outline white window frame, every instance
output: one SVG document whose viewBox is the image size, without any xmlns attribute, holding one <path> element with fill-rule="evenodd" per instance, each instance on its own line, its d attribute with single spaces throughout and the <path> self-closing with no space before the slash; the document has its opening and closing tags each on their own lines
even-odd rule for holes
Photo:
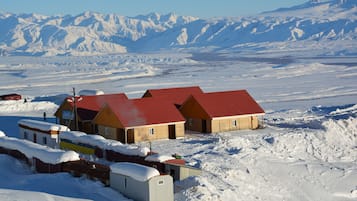
<svg viewBox="0 0 357 201">
<path fill-rule="evenodd" d="M 238 121 L 236 120 L 232 120 L 232 126 L 234 127 L 238 127 Z"/>
<path fill-rule="evenodd" d="M 154 128 L 149 128 L 149 133 L 150 135 L 154 135 L 155 133 L 155 132 Z"/>
</svg>

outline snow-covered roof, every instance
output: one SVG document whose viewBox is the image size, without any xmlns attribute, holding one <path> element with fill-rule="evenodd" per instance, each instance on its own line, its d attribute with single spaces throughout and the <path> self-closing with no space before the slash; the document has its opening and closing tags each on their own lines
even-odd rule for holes
<svg viewBox="0 0 357 201">
<path fill-rule="evenodd" d="M 113 164 L 110 166 L 111 172 L 118 174 L 125 175 L 130 177 L 138 181 L 142 181 L 143 182 L 147 181 L 153 177 L 161 175 L 157 169 L 145 166 L 139 164 L 124 162 L 121 163 L 117 163 Z"/>
<path fill-rule="evenodd" d="M 42 121 L 32 120 L 27 119 L 23 119 L 18 121 L 18 124 L 24 126 L 31 128 L 38 129 L 42 131 L 68 131 L 71 130 L 67 127 L 63 125 L 56 124 Z"/>
<path fill-rule="evenodd" d="M 0 137 L 2 137 L 6 136 L 4 132 L 2 131 L 0 131 Z"/>
<path fill-rule="evenodd" d="M 147 161 L 160 162 L 164 162 L 166 161 L 176 159 L 173 157 L 168 155 L 160 154 L 153 154 L 148 156 L 144 159 Z"/>
<path fill-rule="evenodd" d="M 33 157 L 37 158 L 46 163 L 55 164 L 61 163 L 64 162 L 80 160 L 79 155 L 79 154 L 73 151 L 65 151 L 57 149 L 53 149 L 42 145 L 37 144 L 27 140 L 22 140 L 17 138 L 9 137 L 3 136 L 5 137 L 0 137 L 0 146 L 8 149 L 17 150 L 24 154 L 28 158 L 33 158 Z"/>
<path fill-rule="evenodd" d="M 150 149 L 146 147 L 141 147 L 134 145 L 125 145 L 119 142 L 119 141 L 107 139 L 100 135 L 88 135 L 85 133 L 77 131 L 65 131 L 67 132 L 62 132 L 60 135 L 60 139 L 66 139 L 71 141 L 74 143 L 82 143 L 97 147 L 102 149 L 111 150 L 122 154 L 134 156 L 147 156 L 147 155 L 150 151 Z"/>
</svg>

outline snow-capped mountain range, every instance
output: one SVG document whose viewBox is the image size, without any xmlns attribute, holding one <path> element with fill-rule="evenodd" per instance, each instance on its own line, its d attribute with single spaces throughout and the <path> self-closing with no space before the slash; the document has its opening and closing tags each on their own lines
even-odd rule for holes
<svg viewBox="0 0 357 201">
<path fill-rule="evenodd" d="M 67 55 L 93 55 L 169 50 L 177 50 L 181 49 L 193 51 L 222 50 L 233 50 L 250 46 L 253 43 L 268 43 L 294 41 L 357 40 L 357 0 L 339 0 L 323 1 L 313 0 L 304 4 L 288 8 L 283 8 L 249 17 L 203 19 L 187 16 L 179 16 L 172 14 L 162 15 L 155 13 L 133 17 L 127 17 L 114 14 L 103 14 L 87 12 L 74 16 L 69 15 L 63 16 L 48 16 L 33 14 L 18 14 L 4 13 L 0 14 L 0 55 L 34 55 L 38 56 Z"/>
</svg>

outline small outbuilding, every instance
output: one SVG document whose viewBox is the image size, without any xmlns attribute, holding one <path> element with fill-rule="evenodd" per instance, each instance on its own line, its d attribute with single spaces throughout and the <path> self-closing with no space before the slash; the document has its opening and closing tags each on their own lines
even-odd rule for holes
<svg viewBox="0 0 357 201">
<path fill-rule="evenodd" d="M 174 196 L 173 187 L 173 178 L 169 175 L 160 175 L 159 171 L 154 168 L 149 167 L 133 163 L 122 162 L 124 163 L 116 163 L 110 166 L 110 187 L 118 191 L 129 198 L 138 201 L 174 201 L 173 194 Z"/>
<path fill-rule="evenodd" d="M 264 110 L 260 106 L 250 95 L 246 90 L 238 90 L 234 91 L 227 91 L 207 93 L 197 94 L 191 95 L 183 104 L 180 108 L 181 113 L 186 119 L 185 129 L 205 133 L 211 133 L 245 129 L 255 129 L 259 127 L 259 118 L 265 114 Z"/>
<path fill-rule="evenodd" d="M 69 128 L 65 126 L 57 124 L 41 121 L 27 119 L 23 119 L 18 122 L 18 123 L 20 130 L 19 136 L 21 139 L 25 139 L 33 142 L 39 144 L 54 148 L 58 148 L 59 144 L 59 139 L 58 135 L 63 131 L 69 131 Z"/>
<path fill-rule="evenodd" d="M 14 93 L 12 94 L 10 94 L 0 95 L 0 100 L 21 100 L 22 96 L 18 94 Z"/>
</svg>

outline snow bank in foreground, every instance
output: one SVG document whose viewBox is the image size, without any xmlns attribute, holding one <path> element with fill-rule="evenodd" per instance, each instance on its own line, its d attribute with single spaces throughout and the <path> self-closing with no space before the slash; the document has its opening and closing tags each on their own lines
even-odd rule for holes
<svg viewBox="0 0 357 201">
<path fill-rule="evenodd" d="M 82 199 L 70 197 L 66 197 L 55 195 L 51 195 L 47 193 L 41 192 L 30 191 L 16 190 L 4 189 L 0 189 L 0 200 L 3 201 L 23 201 L 28 200 L 45 201 L 49 200 L 54 201 L 90 201 L 87 199 Z"/>
<path fill-rule="evenodd" d="M 147 155 L 150 151 L 150 149 L 146 147 L 142 147 L 134 145 L 125 145 L 119 142 L 119 141 L 107 139 L 102 136 L 98 135 L 87 135 L 86 133 L 75 131 L 67 131 L 65 132 L 61 132 L 60 137 L 60 139 L 64 139 L 72 141 L 74 143 L 82 143 L 86 144 L 103 149 L 110 150 L 123 154 L 133 156 L 143 156 L 141 157 L 147 156 Z"/>
<path fill-rule="evenodd" d="M 122 163 L 116 163 L 111 165 L 110 168 L 113 173 L 124 175 L 131 177 L 136 180 L 139 181 L 145 182 L 146 181 L 153 177 L 161 175 L 157 169 L 141 165 L 133 163 L 129 163 L 125 162 Z"/>
<path fill-rule="evenodd" d="M 30 142 L 31 141 L 16 139 L 18 138 L 6 137 L 6 136 L 0 138 L 0 146 L 8 149 L 17 150 L 24 154 L 28 158 L 30 159 L 35 157 L 46 163 L 55 164 L 61 163 L 64 162 L 80 160 L 79 155 L 79 154 L 73 151 L 65 151 L 51 148 Z"/>
<path fill-rule="evenodd" d="M 43 174 L 36 174 L 25 164 L 10 156 L 6 155 L 0 154 L 0 200 L 3 201 L 76 201 L 129 201 L 130 199 L 126 198 L 118 192 L 111 188 L 106 187 L 100 182 L 94 182 L 90 180 L 82 178 L 76 178 L 67 173 Z"/>
<path fill-rule="evenodd" d="M 357 144 L 357 118 L 348 118 L 350 119 L 333 120 L 331 119 L 321 124 L 326 127 L 325 139 L 328 146 L 329 150 L 331 150 L 328 156 L 329 162 L 336 161 L 342 161 L 346 162 L 349 161 L 357 161 L 357 150 L 356 152 Z"/>
</svg>

